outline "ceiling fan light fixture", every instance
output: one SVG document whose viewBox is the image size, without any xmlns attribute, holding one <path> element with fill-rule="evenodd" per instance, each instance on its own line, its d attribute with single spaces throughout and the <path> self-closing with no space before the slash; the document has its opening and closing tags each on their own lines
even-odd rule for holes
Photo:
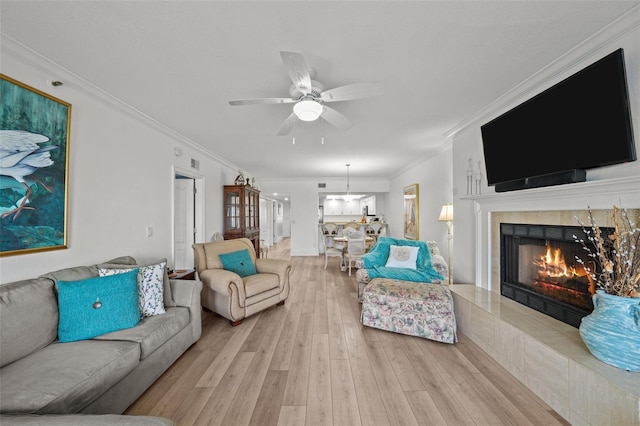
<svg viewBox="0 0 640 426">
<path fill-rule="evenodd" d="M 313 100 L 303 100 L 298 102 L 293 106 L 293 110 L 296 115 L 300 120 L 305 121 L 313 121 L 317 119 L 323 111 L 323 107 L 317 102 Z"/>
</svg>

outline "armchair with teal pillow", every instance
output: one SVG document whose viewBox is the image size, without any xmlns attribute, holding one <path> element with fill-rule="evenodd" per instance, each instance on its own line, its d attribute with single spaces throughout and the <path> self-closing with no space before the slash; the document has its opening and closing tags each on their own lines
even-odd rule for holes
<svg viewBox="0 0 640 426">
<path fill-rule="evenodd" d="M 257 258 L 253 244 L 248 238 L 235 239 L 204 243 L 197 243 L 193 245 L 197 273 L 203 284 L 201 300 L 203 307 L 228 319 L 233 326 L 239 325 L 243 319 L 272 306 L 283 304 L 289 294 L 289 275 L 291 267 L 289 260 Z"/>
<path fill-rule="evenodd" d="M 388 278 L 414 282 L 437 283 L 448 282 L 448 265 L 439 252 L 437 245 L 432 241 L 419 241 L 398 239 L 384 236 L 379 238 L 375 246 L 356 263 L 357 270 L 356 277 L 358 284 L 358 294 L 360 299 L 365 286 L 374 278 Z M 389 257 L 389 253 L 392 246 L 407 246 L 419 248 L 416 263 L 416 269 L 391 267 L 386 266 Z"/>
</svg>

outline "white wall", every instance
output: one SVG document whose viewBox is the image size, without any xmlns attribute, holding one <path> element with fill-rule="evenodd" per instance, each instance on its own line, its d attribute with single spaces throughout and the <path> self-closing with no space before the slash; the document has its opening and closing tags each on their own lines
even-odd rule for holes
<svg viewBox="0 0 640 426">
<path fill-rule="evenodd" d="M 477 160 L 483 160 L 480 126 L 538 93 L 569 76 L 620 47 L 624 48 L 636 151 L 640 156 L 640 7 L 566 54 L 478 113 L 471 119 L 452 130 L 451 135 L 453 139 L 453 197 L 455 217 L 455 235 L 453 240 L 454 264 L 454 278 L 457 282 L 476 283 L 476 259 L 481 257 L 476 252 L 476 232 L 489 232 L 478 228 L 488 228 L 487 217 L 479 215 L 478 200 L 496 196 L 493 187 L 489 188 L 483 178 L 482 195 L 475 197 L 466 197 L 466 178 L 469 158 L 473 158 L 473 164 L 477 169 Z M 640 160 L 629 163 L 596 169 L 587 171 L 587 181 L 605 181 L 617 178 L 636 177 L 640 176 Z M 502 205 L 512 205 L 514 211 L 520 210 L 519 206 L 526 202 L 523 198 L 523 193 L 534 191 L 540 197 L 539 192 L 546 190 L 545 188 L 498 194 L 502 201 Z M 552 201 L 547 203 L 541 202 L 536 205 L 536 210 L 565 210 Z M 560 190 L 566 190 L 568 198 L 572 188 L 580 183 L 547 189 L 550 194 Z M 629 199 L 628 195 L 619 198 Z"/>
<path fill-rule="evenodd" d="M 452 180 L 452 174 L 450 165 L 452 160 L 452 150 L 450 145 L 443 140 L 443 146 L 436 155 L 425 159 L 409 167 L 401 173 L 393 177 L 387 202 L 385 219 L 388 223 L 388 236 L 403 239 L 404 187 L 417 183 L 418 187 L 419 239 L 423 241 L 432 240 L 437 241 L 442 255 L 447 260 L 447 225 L 443 222 L 437 222 L 443 204 L 452 202 L 451 194 Z M 456 232 L 457 220 L 457 213 L 454 209 L 454 236 Z M 452 272 L 454 276 L 456 272 L 453 265 L 456 261 L 455 257 L 452 261 Z"/>
<path fill-rule="evenodd" d="M 167 257 L 172 267 L 173 239 L 171 233 L 173 221 L 173 189 L 174 169 L 188 170 L 203 178 L 206 196 L 204 210 L 205 236 L 210 236 L 215 231 L 222 231 L 222 186 L 233 182 L 237 168 L 201 151 L 184 139 L 114 100 L 74 75 L 60 68 L 9 40 L 1 39 L 2 73 L 21 82 L 72 104 L 69 163 L 70 173 L 68 204 L 68 249 L 0 257 L 0 284 L 31 277 L 57 269 L 100 262 L 122 255 L 130 255 L 142 262 Z M 56 88 L 46 84 L 47 80 L 61 80 L 66 84 Z M 200 162 L 199 170 L 191 169 L 190 162 L 192 158 Z M 147 238 L 145 232 L 146 227 L 153 227 L 153 237 Z M 182 155 L 178 157 L 174 153 L 175 146 L 182 148 Z"/>
</svg>

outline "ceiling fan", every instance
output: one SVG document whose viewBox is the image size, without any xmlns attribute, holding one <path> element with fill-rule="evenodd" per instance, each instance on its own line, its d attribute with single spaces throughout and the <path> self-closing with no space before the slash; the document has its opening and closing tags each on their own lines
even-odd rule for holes
<svg viewBox="0 0 640 426">
<path fill-rule="evenodd" d="M 297 120 L 308 121 L 313 121 L 321 117 L 329 123 L 341 129 L 349 129 L 353 123 L 346 117 L 337 111 L 325 105 L 325 103 L 366 98 L 380 95 L 384 92 L 382 83 L 356 83 L 338 87 L 325 91 L 323 84 L 311 79 L 313 72 L 307 65 L 302 53 L 282 51 L 280 53 L 286 69 L 293 83 L 289 90 L 290 97 L 284 98 L 261 98 L 234 100 L 228 101 L 231 106 L 261 104 L 294 103 L 293 111 L 283 123 L 278 133 L 279 136 L 289 134 Z"/>
</svg>

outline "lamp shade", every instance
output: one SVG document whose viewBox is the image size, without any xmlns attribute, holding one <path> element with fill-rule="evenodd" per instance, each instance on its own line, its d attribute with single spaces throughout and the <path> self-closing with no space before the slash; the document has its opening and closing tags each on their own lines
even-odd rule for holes
<svg viewBox="0 0 640 426">
<path fill-rule="evenodd" d="M 323 111 L 323 107 L 317 102 L 313 100 L 303 100 L 298 102 L 293 106 L 293 110 L 296 115 L 300 120 L 305 121 L 313 121 L 317 119 Z"/>
<path fill-rule="evenodd" d="M 450 203 L 448 203 L 443 205 L 439 216 L 438 221 L 453 221 L 453 205 Z"/>
</svg>

